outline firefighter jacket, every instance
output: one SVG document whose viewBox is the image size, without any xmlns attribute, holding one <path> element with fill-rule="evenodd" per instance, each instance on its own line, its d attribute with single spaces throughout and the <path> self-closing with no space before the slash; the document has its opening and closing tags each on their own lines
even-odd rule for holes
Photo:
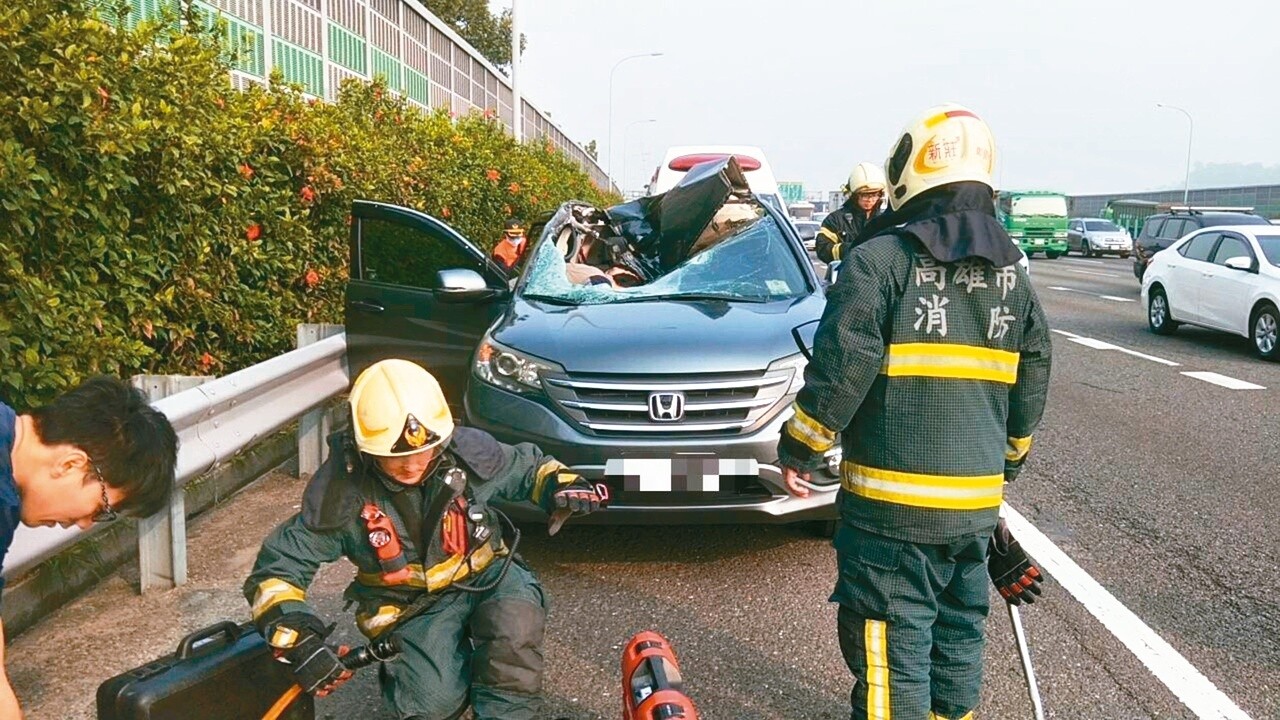
<svg viewBox="0 0 1280 720">
<path fill-rule="evenodd" d="M 815 252 L 821 262 L 830 263 L 843 259 L 856 244 L 859 235 L 868 222 L 882 214 L 882 210 L 877 206 L 869 218 L 856 204 L 856 200 L 851 198 L 837 210 L 829 214 L 824 218 L 815 241 Z"/>
<path fill-rule="evenodd" d="M 843 454 L 839 508 L 843 521 L 875 533 L 915 543 L 944 544 L 994 528 L 1005 482 L 1014 478 L 1028 454 L 1044 406 L 1049 379 L 1051 346 L 1046 318 L 1026 273 L 1016 264 L 1017 250 L 995 221 L 989 191 L 980 185 L 975 191 L 924 199 L 902 217 L 908 220 L 865 242 L 846 257 L 838 281 L 828 290 L 827 305 L 815 339 L 814 354 L 778 448 L 782 464 L 800 470 L 816 470 L 839 437 Z"/>
<path fill-rule="evenodd" d="M 315 612 L 307 606 L 306 591 L 319 567 L 346 557 L 355 565 L 356 575 L 343 596 L 357 607 L 356 624 L 367 637 L 375 637 L 394 625 L 401 611 L 424 593 L 445 593 L 459 583 L 470 582 L 509 553 L 497 513 L 489 504 L 490 500 L 533 501 L 550 513 L 555 491 L 587 482 L 530 444 L 504 445 L 483 431 L 459 426 L 435 467 L 419 485 L 405 486 L 362 464 L 348 433 L 334 434 L 329 457 L 305 488 L 302 511 L 276 528 L 264 541 L 253 569 L 242 590 L 252 606 L 252 617 L 260 630 L 282 613 L 297 611 Z M 378 549 L 392 539 L 370 526 L 389 520 L 403 553 L 400 563 L 379 558 Z M 370 507 L 384 515 L 372 521 Z"/>
</svg>

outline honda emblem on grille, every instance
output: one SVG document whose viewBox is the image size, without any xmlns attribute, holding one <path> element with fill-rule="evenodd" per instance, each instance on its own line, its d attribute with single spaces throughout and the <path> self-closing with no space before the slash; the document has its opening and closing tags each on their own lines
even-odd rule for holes
<svg viewBox="0 0 1280 720">
<path fill-rule="evenodd" d="M 677 392 L 656 392 L 650 394 L 648 400 L 648 409 L 651 420 L 658 422 L 677 422 L 683 418 L 685 406 L 685 397 L 683 393 Z"/>
</svg>

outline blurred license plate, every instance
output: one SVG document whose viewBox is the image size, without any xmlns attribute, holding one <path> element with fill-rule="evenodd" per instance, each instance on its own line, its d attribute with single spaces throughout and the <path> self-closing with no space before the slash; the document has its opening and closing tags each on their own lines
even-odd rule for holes
<svg viewBox="0 0 1280 720">
<path fill-rule="evenodd" d="M 728 459 L 705 456 L 695 456 L 684 458 L 627 458 L 607 460 L 605 470 L 606 479 L 619 482 L 624 491 L 639 492 L 721 492 L 723 479 L 745 476 L 758 477 L 758 462 L 754 459 Z M 723 490 L 731 490 L 733 485 L 725 483 Z"/>
<path fill-rule="evenodd" d="M 1043 245 L 1045 244 L 1045 240 L 1043 239 L 1036 239 L 1034 242 L 1035 245 Z"/>
</svg>

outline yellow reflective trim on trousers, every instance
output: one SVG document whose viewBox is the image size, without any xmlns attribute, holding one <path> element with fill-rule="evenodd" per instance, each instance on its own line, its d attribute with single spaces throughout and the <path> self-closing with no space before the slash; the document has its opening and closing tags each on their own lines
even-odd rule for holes
<svg viewBox="0 0 1280 720">
<path fill-rule="evenodd" d="M 1004 478 L 1002 474 L 971 476 L 928 475 L 873 468 L 846 461 L 841 465 L 842 485 L 846 491 L 865 498 L 916 507 L 952 510 L 974 510 L 998 507 L 1002 500 Z"/>
<path fill-rule="evenodd" d="M 792 403 L 793 416 L 787 423 L 786 427 L 788 434 L 808 447 L 815 452 L 825 452 L 833 447 L 835 443 L 835 432 L 827 428 L 821 423 L 803 411 L 798 403 Z"/>
<path fill-rule="evenodd" d="M 484 570 L 498 557 L 506 555 L 508 551 L 504 545 L 496 554 L 487 543 L 472 554 L 470 564 L 464 562 L 465 556 L 461 554 L 454 555 L 427 570 L 419 563 L 412 563 L 407 566 L 410 572 L 409 578 L 399 583 L 388 583 L 383 580 L 381 573 L 357 573 L 356 580 L 365 586 L 384 587 L 410 587 L 426 589 L 431 592 L 442 589 L 454 583 L 465 579 Z"/>
<path fill-rule="evenodd" d="M 1032 443 L 1032 436 L 1017 438 L 1011 436 L 1007 438 L 1007 447 L 1005 455 L 1006 459 L 1012 462 L 1016 462 L 1025 458 L 1028 453 Z"/>
<path fill-rule="evenodd" d="M 887 637 L 887 625 L 886 621 L 867 619 L 864 625 L 864 643 L 866 651 L 867 714 L 867 720 L 891 720 L 891 707 Z"/>
<path fill-rule="evenodd" d="M 902 377 L 907 376 L 978 380 L 1012 384 L 1016 382 L 1020 355 L 1016 352 L 967 345 L 943 343 L 903 343 L 889 345 L 881 372 L 890 377 Z"/>
<path fill-rule="evenodd" d="M 952 720 L 945 716 L 937 714 L 931 711 L 930 712 L 927 720 Z M 972 711 L 957 719 L 954 720 L 974 720 L 974 714 Z"/>
<path fill-rule="evenodd" d="M 275 578 L 269 578 L 259 583 L 251 609 L 251 617 L 256 621 L 263 613 L 281 603 L 289 601 L 306 602 L 306 594 L 304 590 L 285 581 Z"/>
<path fill-rule="evenodd" d="M 535 476 L 535 481 L 531 497 L 535 503 L 541 502 L 546 483 L 547 477 L 567 467 L 563 464 L 555 460 L 548 460 L 541 465 L 537 470 Z"/>
</svg>

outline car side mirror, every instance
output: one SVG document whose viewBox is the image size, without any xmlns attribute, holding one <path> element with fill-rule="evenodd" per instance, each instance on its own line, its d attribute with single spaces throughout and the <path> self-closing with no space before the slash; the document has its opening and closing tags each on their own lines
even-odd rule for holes
<svg viewBox="0 0 1280 720">
<path fill-rule="evenodd" d="M 1224 266 L 1232 269 L 1249 272 L 1253 272 L 1253 260 L 1246 256 L 1238 256 L 1229 258 L 1224 262 Z"/>
<path fill-rule="evenodd" d="M 499 290 L 488 287 L 483 277 L 476 270 L 468 269 L 455 268 L 442 270 L 437 273 L 437 283 L 439 288 L 438 297 L 442 302 L 473 302 L 491 299 L 499 294 Z"/>
</svg>

